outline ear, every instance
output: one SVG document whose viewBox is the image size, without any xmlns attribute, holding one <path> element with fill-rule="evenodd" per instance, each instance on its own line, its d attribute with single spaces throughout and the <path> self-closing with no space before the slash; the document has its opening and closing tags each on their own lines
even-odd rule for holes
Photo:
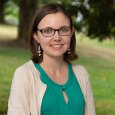
<svg viewBox="0 0 115 115">
<path fill-rule="evenodd" d="M 71 38 L 75 32 L 75 29 L 73 25 L 72 27 L 71 30 L 72 28 L 71 33 Z"/>
<path fill-rule="evenodd" d="M 39 43 L 39 38 L 37 34 L 37 33 L 34 32 L 33 34 L 33 38 Z"/>
<path fill-rule="evenodd" d="M 75 29 L 73 25 L 72 28 L 72 36 L 75 32 Z"/>
</svg>

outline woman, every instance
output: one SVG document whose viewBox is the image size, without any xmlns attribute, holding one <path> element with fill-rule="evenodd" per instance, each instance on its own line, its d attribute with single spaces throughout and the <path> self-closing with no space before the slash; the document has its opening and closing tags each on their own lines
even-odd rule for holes
<svg viewBox="0 0 115 115">
<path fill-rule="evenodd" d="M 30 33 L 29 41 L 30 49 L 32 53 L 32 60 L 23 65 L 16 70 L 14 76 L 12 83 L 8 107 L 8 115 L 65 115 L 95 115 L 95 111 L 94 107 L 93 96 L 87 72 L 83 66 L 79 65 L 72 65 L 70 62 L 78 58 L 75 52 L 75 47 L 76 43 L 75 38 L 75 31 L 70 17 L 67 12 L 61 5 L 57 4 L 50 4 L 42 7 L 38 10 L 33 21 Z"/>
</svg>

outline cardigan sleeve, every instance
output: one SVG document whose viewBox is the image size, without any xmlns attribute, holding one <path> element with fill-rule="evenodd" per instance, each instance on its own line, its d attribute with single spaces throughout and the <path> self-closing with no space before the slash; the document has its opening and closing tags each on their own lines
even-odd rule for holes
<svg viewBox="0 0 115 115">
<path fill-rule="evenodd" d="M 85 113 L 85 115 L 96 115 L 95 110 L 94 102 L 92 89 L 90 81 L 88 76 L 88 78 L 86 84 L 86 98 L 85 96 L 86 100 Z M 88 75 L 88 74 L 87 73 L 87 75 Z"/>
<path fill-rule="evenodd" d="M 95 110 L 94 102 L 92 88 L 90 82 L 89 75 L 87 71 L 83 66 L 79 65 L 75 65 L 74 67 L 73 65 L 73 69 L 76 75 L 78 81 L 83 93 L 85 100 L 85 115 L 96 115 Z"/>
<path fill-rule="evenodd" d="M 7 115 L 30 115 L 30 105 L 29 101 L 30 93 L 30 88 L 29 81 L 27 77 L 28 77 L 27 74 L 28 73 L 26 69 L 21 67 L 20 67 L 15 71 L 14 76 L 12 82 L 10 94 L 8 104 L 8 108 Z"/>
</svg>

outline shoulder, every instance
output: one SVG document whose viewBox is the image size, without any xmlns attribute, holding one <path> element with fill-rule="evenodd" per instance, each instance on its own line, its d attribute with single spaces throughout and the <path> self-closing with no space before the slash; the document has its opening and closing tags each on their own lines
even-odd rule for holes
<svg viewBox="0 0 115 115">
<path fill-rule="evenodd" d="M 30 61 L 29 61 L 22 65 L 17 68 L 14 73 L 13 81 L 19 81 L 23 82 L 28 81 L 32 78 L 30 77 L 35 75 L 32 74 L 38 74 L 38 72 L 35 67 L 33 62 L 32 61 L 31 59 Z"/>
<path fill-rule="evenodd" d="M 36 73 L 36 70 L 34 64 L 32 60 L 29 61 L 20 66 L 16 69 L 14 74 L 19 74 L 24 75 L 30 73 L 31 71 L 35 71 Z"/>
<path fill-rule="evenodd" d="M 90 82 L 89 77 L 89 75 L 85 67 L 81 65 L 73 65 L 72 68 L 77 80 L 78 80 L 80 86 L 84 95 L 86 101 L 87 90 L 87 86 L 88 87 Z"/>
<path fill-rule="evenodd" d="M 87 70 L 84 66 L 80 65 L 79 65 L 75 64 L 77 65 L 72 65 L 72 68 L 77 78 L 86 82 L 88 81 L 89 77 L 88 71 Z"/>
<path fill-rule="evenodd" d="M 32 61 L 31 60 L 27 62 L 17 68 L 15 72 L 20 72 L 18 73 L 22 72 L 23 73 L 24 72 L 25 74 L 28 70 L 29 69 L 30 69 L 31 64 L 32 66 Z"/>
<path fill-rule="evenodd" d="M 29 61 L 27 62 L 26 63 L 22 65 L 17 68 L 16 69 L 14 73 L 13 79 L 13 83 L 16 82 L 22 81 L 25 82 L 25 80 L 29 70 L 28 71 L 29 67 L 29 63 L 31 63 Z"/>
<path fill-rule="evenodd" d="M 75 64 L 77 65 L 72 65 L 72 69 L 73 67 L 74 71 L 78 71 L 78 70 L 83 73 L 87 73 L 87 72 L 86 68 L 82 65 L 79 65 Z"/>
</svg>

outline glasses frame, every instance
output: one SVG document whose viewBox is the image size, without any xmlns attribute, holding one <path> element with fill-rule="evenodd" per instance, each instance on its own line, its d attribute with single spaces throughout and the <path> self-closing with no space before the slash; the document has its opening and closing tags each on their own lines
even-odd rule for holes
<svg viewBox="0 0 115 115">
<path fill-rule="evenodd" d="M 44 30 L 48 27 L 42 29 L 37 28 L 37 31 L 41 32 L 41 34 L 45 37 L 50 37 L 54 36 L 56 31 L 57 31 L 60 36 L 70 36 L 68 35 L 64 35 L 60 34 L 60 30 L 62 27 L 61 27 L 58 29 L 54 29 L 55 28 L 50 27 L 48 28 L 52 28 L 52 30 L 54 30 L 54 33 L 50 36 L 46 36 L 43 34 L 43 30 Z M 70 30 L 70 34 L 72 30 L 72 27 L 68 27 L 70 26 L 66 27 L 67 28 L 71 29 Z"/>
</svg>

